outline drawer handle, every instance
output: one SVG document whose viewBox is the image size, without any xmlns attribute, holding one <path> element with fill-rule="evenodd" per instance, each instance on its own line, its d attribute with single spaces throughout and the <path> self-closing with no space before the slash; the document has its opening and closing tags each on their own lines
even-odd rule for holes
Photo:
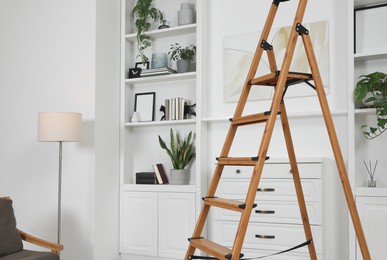
<svg viewBox="0 0 387 260">
<path fill-rule="evenodd" d="M 255 236 L 256 238 L 267 239 L 275 239 L 275 236 L 273 235 L 262 235 L 256 234 Z"/>
<path fill-rule="evenodd" d="M 260 192 L 274 192 L 275 190 L 275 188 L 258 188 L 257 191 Z"/>
<path fill-rule="evenodd" d="M 273 210 L 255 210 L 255 213 L 260 214 L 275 214 L 275 211 Z"/>
</svg>

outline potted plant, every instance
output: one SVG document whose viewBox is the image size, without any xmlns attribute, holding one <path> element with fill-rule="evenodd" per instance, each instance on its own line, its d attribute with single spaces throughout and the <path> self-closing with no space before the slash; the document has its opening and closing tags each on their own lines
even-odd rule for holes
<svg viewBox="0 0 387 260">
<path fill-rule="evenodd" d="M 168 53 L 171 56 L 172 60 L 176 61 L 177 63 L 177 70 L 179 73 L 188 72 L 190 69 L 190 62 L 193 61 L 196 53 L 196 46 L 192 45 L 192 44 L 184 48 L 177 43 L 171 45 L 170 50 Z"/>
<path fill-rule="evenodd" d="M 374 127 L 366 125 L 361 125 L 361 130 L 366 139 L 373 139 L 377 137 L 387 130 L 386 126 L 387 122 L 387 103 L 386 99 L 387 93 L 387 74 L 380 72 L 374 72 L 369 74 L 360 76 L 354 91 L 355 101 L 361 101 L 367 107 L 375 107 L 375 114 L 377 118 L 377 125 Z"/>
<path fill-rule="evenodd" d="M 178 133 L 175 134 L 172 128 L 170 130 L 170 147 L 167 146 L 165 141 L 159 136 L 158 137 L 161 148 L 165 150 L 170 158 L 172 163 L 173 167 L 170 172 L 170 183 L 179 185 L 185 184 L 189 184 L 189 169 L 186 168 L 195 156 L 195 154 L 193 149 L 192 130 L 184 140 L 181 139 Z"/>
<path fill-rule="evenodd" d="M 151 46 L 151 40 L 149 36 L 144 33 L 149 30 L 152 24 L 152 19 L 154 23 L 158 20 L 162 20 L 163 16 L 160 10 L 152 6 L 152 0 L 138 0 L 132 11 L 132 14 L 135 19 L 135 24 L 137 28 L 137 46 L 139 54 L 137 57 L 141 57 L 141 60 L 144 65 L 149 61 L 148 57 L 144 53 L 145 49 Z"/>
</svg>

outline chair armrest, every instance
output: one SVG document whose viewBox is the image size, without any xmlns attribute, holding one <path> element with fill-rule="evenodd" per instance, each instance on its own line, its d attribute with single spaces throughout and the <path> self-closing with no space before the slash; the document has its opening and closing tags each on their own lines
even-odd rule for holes
<svg viewBox="0 0 387 260">
<path fill-rule="evenodd" d="M 51 250 L 52 252 L 57 253 L 60 251 L 64 250 L 64 246 L 60 244 L 44 240 L 40 238 L 34 236 L 18 229 L 18 231 L 22 239 L 23 240 L 28 242 L 39 246 L 44 247 Z"/>
</svg>

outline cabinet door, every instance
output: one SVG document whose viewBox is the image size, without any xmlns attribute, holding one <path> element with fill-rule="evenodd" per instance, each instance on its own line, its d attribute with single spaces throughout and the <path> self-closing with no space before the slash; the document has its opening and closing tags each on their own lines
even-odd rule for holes
<svg viewBox="0 0 387 260">
<path fill-rule="evenodd" d="M 156 256 L 157 254 L 157 193 L 155 192 L 123 192 L 122 200 L 121 225 L 121 238 L 120 242 L 121 246 L 121 252 L 125 253 L 146 255 L 151 256 Z"/>
<path fill-rule="evenodd" d="M 385 236 L 387 233 L 387 227 L 386 223 L 387 217 L 387 197 L 357 197 L 356 201 L 365 235 L 367 243 L 371 256 L 373 260 L 382 260 L 386 259 L 387 249 L 385 240 Z M 356 259 L 361 260 L 363 259 L 358 244 L 357 245 L 357 255 Z"/>
<path fill-rule="evenodd" d="M 159 193 L 159 256 L 169 258 L 183 259 L 188 246 L 188 238 L 192 236 L 192 232 L 194 228 L 195 220 L 195 193 Z"/>
</svg>

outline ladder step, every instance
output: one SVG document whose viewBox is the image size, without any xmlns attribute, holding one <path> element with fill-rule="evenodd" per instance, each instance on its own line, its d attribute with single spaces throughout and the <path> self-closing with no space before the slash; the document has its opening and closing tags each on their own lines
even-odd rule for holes
<svg viewBox="0 0 387 260">
<path fill-rule="evenodd" d="M 258 160 L 258 157 L 219 157 L 218 159 L 217 157 L 218 163 L 218 164 L 223 165 L 228 165 L 243 166 L 245 165 L 250 166 L 254 166 Z M 266 157 L 265 160 L 267 160 L 271 157 Z"/>
<path fill-rule="evenodd" d="M 280 73 L 280 71 L 275 71 L 275 72 L 256 78 L 252 80 L 251 81 L 251 85 L 273 86 L 276 86 Z M 307 81 L 312 80 L 312 74 L 308 73 L 292 72 L 289 71 L 286 84 L 288 86 L 300 83 Z"/>
<path fill-rule="evenodd" d="M 270 116 L 270 112 L 269 111 L 267 112 L 261 113 L 244 116 L 239 117 L 230 119 L 232 125 L 237 125 L 239 126 L 252 124 L 266 122 Z"/>
<path fill-rule="evenodd" d="M 232 250 L 228 248 L 214 242 L 204 238 L 199 237 L 201 238 L 193 238 L 189 239 L 191 246 L 200 250 L 210 255 L 222 260 L 225 259 L 231 259 L 231 254 Z M 243 253 L 242 255 L 241 253 L 239 258 L 243 257 Z"/>
<path fill-rule="evenodd" d="M 242 201 L 232 200 L 228 199 L 213 197 L 204 197 L 203 200 L 205 205 L 213 206 L 230 210 L 234 211 L 241 212 L 245 209 L 246 205 L 247 204 Z M 253 204 L 253 208 L 255 208 L 257 205 L 258 204 Z"/>
</svg>

